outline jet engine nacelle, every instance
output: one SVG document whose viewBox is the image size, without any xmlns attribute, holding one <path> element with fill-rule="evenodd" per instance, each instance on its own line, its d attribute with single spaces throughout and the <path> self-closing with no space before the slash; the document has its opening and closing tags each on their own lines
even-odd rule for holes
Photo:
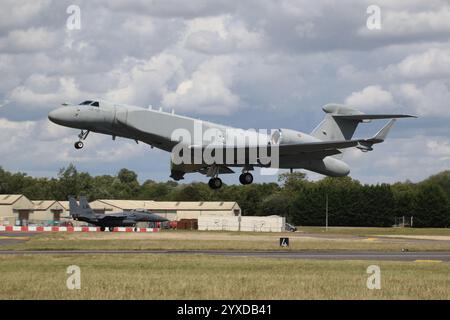
<svg viewBox="0 0 450 320">
<path fill-rule="evenodd" d="M 274 132 L 273 133 L 271 137 L 271 143 L 275 145 L 281 145 L 294 144 L 305 143 L 316 142 L 320 141 L 320 140 L 305 133 L 289 129 L 279 129 Z"/>
<path fill-rule="evenodd" d="M 329 176 L 336 177 L 341 177 L 346 176 L 350 173 L 350 169 L 348 165 L 343 161 L 330 156 L 323 159 L 310 161 L 307 165 L 304 166 L 305 169 L 312 171 Z"/>
</svg>

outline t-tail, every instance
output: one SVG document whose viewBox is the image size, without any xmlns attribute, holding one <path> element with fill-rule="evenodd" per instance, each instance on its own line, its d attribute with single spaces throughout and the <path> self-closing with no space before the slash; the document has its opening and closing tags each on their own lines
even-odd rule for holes
<svg viewBox="0 0 450 320">
<path fill-rule="evenodd" d="M 348 106 L 337 104 L 328 104 L 323 107 L 323 111 L 326 113 L 324 120 L 312 131 L 311 135 L 323 141 L 340 141 L 351 140 L 359 124 L 370 122 L 377 119 L 392 119 L 389 123 L 378 132 L 374 137 L 360 142 L 360 144 L 356 147 L 363 151 L 371 151 L 373 144 L 383 142 L 394 123 L 396 118 L 403 118 L 416 117 L 411 115 L 395 114 L 366 114 Z M 342 158 L 342 153 L 334 157 Z"/>
</svg>

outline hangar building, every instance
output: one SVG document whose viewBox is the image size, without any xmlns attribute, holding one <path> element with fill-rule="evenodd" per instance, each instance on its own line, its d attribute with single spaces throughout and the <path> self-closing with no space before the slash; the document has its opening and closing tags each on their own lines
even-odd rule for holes
<svg viewBox="0 0 450 320">
<path fill-rule="evenodd" d="M 32 201 L 22 194 L 2 194 L 0 197 L 0 225 L 26 225 L 30 224 L 49 225 L 58 225 L 61 220 L 68 219 L 70 218 L 68 208 L 66 209 L 59 201 L 53 200 L 40 200 Z"/>
<path fill-rule="evenodd" d="M 34 203 L 27 198 L 23 195 L 17 194 L 0 194 L 0 225 L 14 225 L 18 224 L 22 225 L 26 225 L 30 219 L 35 207 Z"/>
<path fill-rule="evenodd" d="M 241 216 L 241 209 L 237 202 L 192 202 L 178 201 L 180 202 L 141 200 L 97 200 L 90 203 L 91 208 L 98 213 L 114 213 L 124 211 L 129 211 L 135 209 L 146 209 L 154 213 L 162 216 L 170 220 L 193 219 L 197 219 L 201 216 L 205 215 L 212 216 Z"/>
<path fill-rule="evenodd" d="M 59 201 L 51 200 L 35 200 L 37 201 L 32 201 L 34 205 L 34 211 L 32 215 L 32 219 L 31 220 L 35 223 L 50 225 L 57 224 L 61 221 L 61 218 L 66 218 L 66 211 L 68 213 Z"/>
</svg>

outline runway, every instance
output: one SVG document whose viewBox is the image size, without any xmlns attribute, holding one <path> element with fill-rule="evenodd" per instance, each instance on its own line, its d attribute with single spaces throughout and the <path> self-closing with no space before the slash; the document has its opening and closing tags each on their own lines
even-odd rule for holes
<svg viewBox="0 0 450 320">
<path fill-rule="evenodd" d="M 106 254 L 110 255 L 119 254 L 149 254 L 172 255 L 201 255 L 218 256 L 241 257 L 276 258 L 297 259 L 341 260 L 346 260 L 399 261 L 440 262 L 446 262 L 450 261 L 450 252 L 387 252 L 365 251 L 252 251 L 218 250 L 0 250 L 0 255 L 46 255 L 50 254 L 67 255 L 85 255 Z"/>
</svg>

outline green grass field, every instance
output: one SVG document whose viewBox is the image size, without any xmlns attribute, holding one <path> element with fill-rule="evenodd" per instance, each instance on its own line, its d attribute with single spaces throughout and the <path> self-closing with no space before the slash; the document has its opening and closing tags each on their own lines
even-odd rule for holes
<svg viewBox="0 0 450 320">
<path fill-rule="evenodd" d="M 377 228 L 355 227 L 329 227 L 327 232 L 325 227 L 298 227 L 301 232 L 313 233 L 330 234 L 341 234 L 361 236 L 386 235 L 421 235 L 444 236 L 450 236 L 450 228 Z"/>
<path fill-rule="evenodd" d="M 411 251 L 450 251 L 450 241 L 423 241 L 415 239 L 385 238 L 378 236 L 383 235 L 391 236 L 416 235 L 450 236 L 449 229 L 404 229 L 382 228 L 342 228 L 332 229 L 325 233 L 319 228 L 309 228 L 300 232 L 279 234 L 271 233 L 208 232 L 194 231 L 162 231 L 158 233 L 148 234 L 122 233 L 43 233 L 30 237 L 23 243 L 1 246 L 0 249 L 31 250 L 75 250 L 79 249 L 126 250 L 141 250 L 145 249 L 168 250 L 203 250 L 207 249 L 224 250 L 362 250 L 385 251 L 400 251 L 405 248 Z M 287 236 L 291 239 L 289 249 L 279 247 L 279 236 Z"/>
<path fill-rule="evenodd" d="M 278 259 L 269 258 L 196 255 L 117 254 L 113 255 L 100 254 L 78 255 L 51 254 L 42 255 L 0 255 L 0 299 L 450 299 L 450 262 L 412 262 L 316 260 Z M 109 249 L 138 250 L 146 249 L 177 250 L 203 249 L 252 250 L 364 250 L 400 251 L 403 247 L 413 251 L 450 251 L 450 229 L 341 228 L 330 228 L 327 232 L 322 228 L 301 228 L 299 232 L 278 234 L 268 233 L 177 231 L 164 231 L 156 233 L 45 233 L 20 236 L 24 242 L 10 245 L 3 243 L 1 250 L 44 250 Z M 81 269 L 81 290 L 69 290 L 66 286 L 66 270 L 69 265 L 78 265 Z M 367 277 L 366 268 L 374 263 L 381 268 L 381 290 L 369 290 L 366 286 Z M 278 247 L 279 236 L 290 236 L 290 249 Z M 434 237 L 440 240 L 402 239 L 401 236 L 421 236 Z M 389 238 L 382 236 L 396 236 Z"/>
<path fill-rule="evenodd" d="M 334 261 L 267 259 L 241 257 L 154 255 L 128 255 L 81 255 L 74 256 L 56 255 L 0 255 L 0 299 L 450 299 L 450 263 L 344 261 Z M 366 268 L 373 263 L 381 267 L 381 290 L 369 290 L 366 286 L 367 277 Z M 81 290 L 69 290 L 66 286 L 67 275 L 66 270 L 69 265 L 78 265 L 81 269 Z"/>
</svg>

